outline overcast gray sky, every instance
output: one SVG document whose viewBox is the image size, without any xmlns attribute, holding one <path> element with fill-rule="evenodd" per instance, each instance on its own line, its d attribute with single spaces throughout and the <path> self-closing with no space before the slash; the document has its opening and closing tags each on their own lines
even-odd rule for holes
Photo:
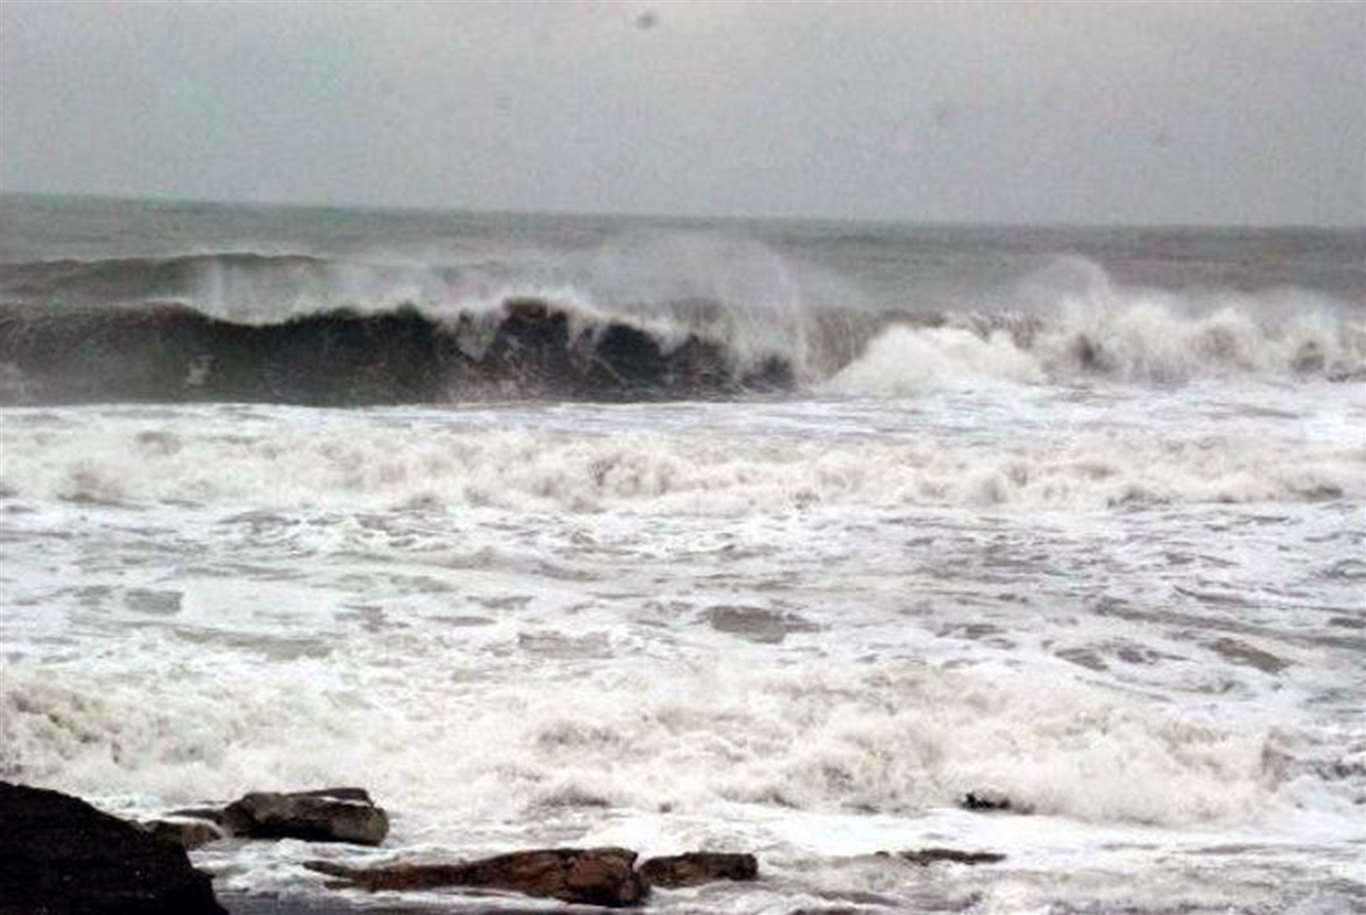
<svg viewBox="0 0 1366 915">
<path fill-rule="evenodd" d="M 28 3 L 0 3 L 0 190 L 497 209 L 892 218 L 914 221 L 1366 224 L 1366 3 L 633 3 Z"/>
</svg>

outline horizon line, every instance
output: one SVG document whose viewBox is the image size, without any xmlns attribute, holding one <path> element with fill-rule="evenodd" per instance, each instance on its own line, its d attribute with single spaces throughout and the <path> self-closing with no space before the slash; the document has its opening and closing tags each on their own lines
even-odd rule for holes
<svg viewBox="0 0 1366 915">
<path fill-rule="evenodd" d="M 870 224 L 960 228 L 1152 229 L 1170 230 L 1259 230 L 1366 231 L 1366 220 L 1356 223 L 1170 222 L 1091 222 L 1000 220 L 918 219 L 901 216 L 761 215 L 614 210 L 534 209 L 380 203 L 326 202 L 291 200 L 226 199 L 205 197 L 74 191 L 20 190 L 0 189 L 0 198 L 16 197 L 196 205 L 228 207 L 315 210 L 330 209 L 369 212 L 446 214 L 459 213 L 498 216 L 549 216 L 617 219 L 672 220 L 695 222 L 712 221 L 739 223 L 800 223 Z"/>
</svg>

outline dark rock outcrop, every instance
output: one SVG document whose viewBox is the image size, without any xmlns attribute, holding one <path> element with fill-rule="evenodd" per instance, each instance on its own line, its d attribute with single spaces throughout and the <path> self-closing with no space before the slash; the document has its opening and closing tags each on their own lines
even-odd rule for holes
<svg viewBox="0 0 1366 915">
<path fill-rule="evenodd" d="M 370 868 L 353 868 L 322 861 L 307 862 L 306 866 L 315 871 L 339 878 L 338 887 L 355 887 L 372 891 L 428 889 L 442 887 L 462 887 L 503 890 L 568 902 L 617 907 L 639 904 L 648 896 L 649 886 L 634 869 L 636 852 L 618 848 L 568 849 L 560 848 L 523 851 L 452 865 L 398 865 Z"/>
<path fill-rule="evenodd" d="M 988 790 L 972 792 L 967 792 L 959 804 L 962 809 L 981 812 L 1000 811 L 1010 811 L 1020 813 L 1028 813 L 1032 811 L 1029 807 L 1014 804 L 1009 796 L 999 792 Z"/>
<path fill-rule="evenodd" d="M 329 788 L 313 791 L 286 793 L 259 792 L 249 794 L 227 806 L 222 813 L 222 823 L 233 835 L 252 838 L 294 838 L 308 841 L 337 842 L 378 845 L 388 833 L 389 824 L 386 812 L 375 805 L 366 790 L 358 788 Z"/>
<path fill-rule="evenodd" d="M 196 915 L 226 915 L 214 898 L 210 877 L 192 868 L 184 849 L 151 836 L 130 823 L 101 812 L 80 799 L 52 791 L 0 782 L 0 915 Z"/>
<path fill-rule="evenodd" d="M 653 887 L 676 888 L 690 887 L 721 880 L 746 881 L 757 879 L 758 867 L 756 858 L 750 854 L 712 853 L 707 852 L 691 852 L 680 855 L 650 858 L 641 865 L 640 873 Z"/>
<path fill-rule="evenodd" d="M 989 852 L 975 852 L 935 847 L 922 848 L 924 849 L 905 850 L 892 854 L 885 852 L 879 852 L 880 856 L 898 858 L 920 866 L 927 866 L 931 864 L 945 862 L 972 865 L 998 863 L 1006 859 L 1004 854 Z"/>
</svg>

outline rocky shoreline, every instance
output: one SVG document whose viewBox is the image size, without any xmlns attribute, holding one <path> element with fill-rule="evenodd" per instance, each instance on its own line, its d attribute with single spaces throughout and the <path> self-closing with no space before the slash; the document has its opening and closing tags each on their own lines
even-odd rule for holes
<svg viewBox="0 0 1366 915">
<path fill-rule="evenodd" d="M 268 841 L 282 839 L 378 846 L 388 834 L 389 816 L 362 788 L 344 787 L 295 792 L 254 792 L 228 804 L 174 810 L 157 819 L 131 823 L 102 812 L 80 799 L 54 791 L 0 782 L 0 899 L 0 915 L 41 912 L 45 915 L 140 915 L 174 911 L 186 915 L 339 915 L 363 908 L 344 897 L 300 903 L 246 896 L 215 898 L 210 876 L 191 867 L 187 850 L 225 839 Z M 720 881 L 760 880 L 759 862 L 753 854 L 701 851 L 638 860 L 635 850 L 608 848 L 541 848 L 439 864 L 394 863 L 375 867 L 353 867 L 319 859 L 304 866 L 330 878 L 324 886 L 335 890 L 416 891 L 451 888 L 515 894 L 576 905 L 623 908 L 646 905 L 653 889 L 682 889 Z M 1005 856 L 989 852 L 924 848 L 876 854 L 924 867 L 943 862 L 970 865 L 999 863 Z M 407 915 L 428 910 L 419 905 L 384 908 L 365 905 L 369 915 Z M 1008 803 L 990 809 L 1009 809 Z"/>
</svg>

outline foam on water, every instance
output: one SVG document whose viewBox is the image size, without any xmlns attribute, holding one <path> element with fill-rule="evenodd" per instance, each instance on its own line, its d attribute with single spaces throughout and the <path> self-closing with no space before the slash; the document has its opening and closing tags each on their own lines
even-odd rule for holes
<svg viewBox="0 0 1366 915">
<path fill-rule="evenodd" d="M 1140 414 L 1132 427 L 1086 430 L 1108 401 L 1055 405 L 1033 393 L 1009 391 L 970 395 L 974 403 L 937 403 L 951 424 L 991 422 L 993 410 L 1010 411 L 1021 436 L 1011 448 L 984 448 L 961 430 L 858 435 L 827 442 L 806 435 L 813 426 L 739 436 L 689 428 L 689 421 L 708 417 L 708 407 L 679 408 L 661 430 L 630 426 L 611 436 L 576 424 L 579 413 L 549 419 L 550 430 L 509 428 L 488 411 L 379 416 L 379 422 L 353 421 L 343 414 L 309 418 L 307 429 L 228 407 L 201 412 L 129 412 L 52 425 L 43 411 L 14 411 L 0 432 L 6 454 L 0 482 L 9 491 L 34 498 L 142 502 L 184 500 L 277 508 L 327 504 L 374 508 L 405 505 L 490 506 L 521 510 L 658 511 L 726 515 L 824 505 L 989 505 L 1086 508 L 1110 505 L 1361 498 L 1366 491 L 1366 447 L 1348 431 L 1366 411 L 1359 391 L 1327 385 L 1328 403 L 1313 417 L 1250 405 L 1241 423 L 1224 423 L 1218 433 L 1155 437 Z M 1052 431 L 1037 428 L 1031 417 L 1051 410 Z M 1142 408 L 1160 412 L 1163 399 Z M 1255 410 L 1271 411 L 1258 424 Z"/>
<path fill-rule="evenodd" d="M 1006 330 L 991 331 L 985 338 L 967 328 L 909 328 L 893 327 L 875 338 L 861 357 L 843 369 L 828 382 L 827 389 L 840 393 L 881 396 L 907 396 L 938 387 L 976 387 L 995 381 L 1029 384 L 1045 382 L 1046 375 L 1041 363 L 1026 351 L 1019 348 Z"/>
<path fill-rule="evenodd" d="M 1200 295 L 1118 287 L 1099 270 L 1084 292 L 1056 291 L 1051 298 L 1034 301 L 1029 311 L 950 316 L 945 327 L 893 326 L 872 339 L 863 353 L 826 382 L 830 390 L 884 396 L 904 396 L 941 386 L 977 387 L 992 381 L 1039 385 L 1095 377 L 1132 383 L 1168 385 L 1234 375 L 1277 379 L 1317 377 L 1358 380 L 1366 370 L 1366 322 L 1330 299 L 1291 289 L 1256 295 L 1223 292 Z"/>
<path fill-rule="evenodd" d="M 1063 390 L 998 381 L 924 389 L 912 400 L 842 399 L 704 404 L 341 411 L 232 406 L 8 409 L 1 422 L 6 670 L 0 689 L 0 772 L 77 792 L 123 812 L 149 811 L 261 789 L 363 783 L 395 814 L 391 849 L 431 860 L 550 843 L 623 842 L 651 853 L 701 846 L 760 850 L 778 882 L 763 889 L 775 907 L 880 890 L 896 903 L 949 908 L 980 891 L 1007 913 L 1026 901 L 1103 899 L 1107 873 L 1149 874 L 1162 856 L 1260 842 L 1299 881 L 1323 880 L 1357 829 L 1366 778 L 1359 579 L 1347 558 L 1360 547 L 1363 451 L 1351 439 L 1366 409 L 1354 387 L 1322 383 L 1251 388 L 1219 382 L 1137 394 L 1127 387 Z M 974 888 L 840 857 L 927 843 L 999 848 L 1019 863 Z M 201 852 L 226 889 L 322 893 L 301 863 L 319 851 L 292 843 Z M 1002 790 L 1034 817 L 983 820 L 954 808 L 965 791 Z M 1200 864 L 1247 888 L 1252 905 L 1269 898 L 1230 863 Z M 713 897 L 715 911 L 754 911 L 755 895 Z M 1163 898 L 1191 901 L 1197 881 L 1176 881 Z"/>
<path fill-rule="evenodd" d="M 908 662 L 872 672 L 833 663 L 813 673 L 749 663 L 747 670 L 700 657 L 679 665 L 628 662 L 598 675 L 570 668 L 551 675 L 487 668 L 488 686 L 456 675 L 420 649 L 399 647 L 380 656 L 358 645 L 328 645 L 327 656 L 263 664 L 244 652 L 144 636 L 120 644 L 144 663 L 104 662 L 88 673 L 15 664 L 7 674 L 3 769 L 28 781 L 59 782 L 83 793 L 143 794 L 173 802 L 234 795 L 257 784 L 299 785 L 360 778 L 411 820 L 482 821 L 558 808 L 670 809 L 687 816 L 724 802 L 817 810 L 913 815 L 927 808 L 951 807 L 965 792 L 991 786 L 1037 812 L 1089 822 L 1176 826 L 1271 823 L 1289 816 L 1309 787 L 1281 781 L 1267 763 L 1276 738 L 1270 715 L 1228 719 L 1196 710 L 1154 708 L 1145 701 L 1009 670 L 942 671 Z M 1350 795 L 1335 802 L 1343 817 L 1351 814 Z M 573 704 L 548 701 L 570 687 Z M 406 824 L 399 838 L 419 839 Z"/>
</svg>

